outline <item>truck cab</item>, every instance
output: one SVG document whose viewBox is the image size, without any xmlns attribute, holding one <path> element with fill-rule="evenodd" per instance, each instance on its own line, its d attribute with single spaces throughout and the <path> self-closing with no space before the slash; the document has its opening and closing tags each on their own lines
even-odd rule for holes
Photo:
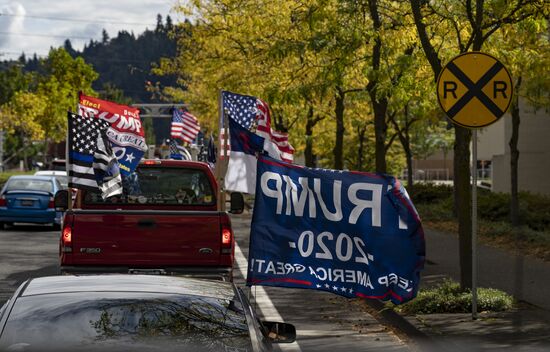
<svg viewBox="0 0 550 352">
<path fill-rule="evenodd" d="M 98 192 L 79 190 L 73 208 L 66 211 L 60 242 L 60 268 L 62 273 L 83 273 L 114 272 L 176 274 L 216 278 L 231 280 L 234 257 L 234 238 L 229 215 L 218 209 L 218 186 L 210 167 L 205 163 L 193 161 L 148 159 L 142 161 L 131 175 L 123 179 L 123 194 L 105 199 Z M 56 197 L 56 204 L 63 208 L 63 194 Z M 239 212 L 239 205 L 232 204 L 233 212 Z"/>
</svg>

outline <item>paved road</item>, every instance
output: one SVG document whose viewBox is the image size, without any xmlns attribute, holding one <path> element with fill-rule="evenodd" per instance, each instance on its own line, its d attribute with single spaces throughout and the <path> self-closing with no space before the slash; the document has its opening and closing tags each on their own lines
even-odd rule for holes
<svg viewBox="0 0 550 352">
<path fill-rule="evenodd" d="M 57 274 L 58 270 L 58 247 L 59 231 L 53 231 L 52 226 L 40 226 L 29 225 L 11 227 L 6 230 L 0 230 L 0 304 L 7 300 L 13 293 L 20 283 L 30 277 L 53 275 Z"/>
<path fill-rule="evenodd" d="M 550 301 L 548 297 L 550 290 L 550 264 L 537 259 L 521 256 L 496 248 L 478 245 L 478 286 L 497 288 L 507 292 L 519 299 L 542 308 L 550 313 Z M 460 277 L 458 253 L 458 237 L 437 231 L 426 230 L 426 243 L 427 263 L 424 273 L 425 283 L 439 276 L 450 276 L 456 280 Z"/>
<path fill-rule="evenodd" d="M 364 310 L 364 305 L 358 300 L 350 300 L 329 293 L 310 290 L 267 287 L 258 286 L 251 289 L 252 293 L 258 296 L 260 311 L 267 320 L 280 316 L 286 322 L 294 324 L 297 329 L 297 343 L 291 346 L 279 345 L 283 351 L 325 351 L 329 352 L 342 351 L 408 351 L 412 350 L 390 330 L 381 324 Z M 238 266 L 244 271 L 246 264 L 245 258 L 248 252 L 248 242 L 250 227 L 250 215 L 232 216 L 232 223 L 239 246 L 244 255 Z M 266 309 L 264 291 L 267 295 L 278 312 L 274 314 L 273 309 Z M 234 280 L 239 283 L 245 283 L 241 274 Z"/>
<path fill-rule="evenodd" d="M 364 310 L 364 305 L 359 301 L 346 299 L 329 293 L 307 290 L 265 287 L 255 287 L 250 290 L 245 288 L 261 313 L 266 320 L 286 321 L 297 326 L 298 343 L 280 345 L 280 350 L 285 351 L 410 351 L 409 347 L 389 329 L 380 323 Z M 30 277 L 56 275 L 58 270 L 58 244 L 59 232 L 51 231 L 51 227 L 33 226 L 22 226 L 0 231 L 0 305 L 9 298 L 20 283 Z M 244 276 L 246 272 L 250 215 L 232 216 L 235 233 L 238 242 L 236 280 L 237 285 L 244 285 Z"/>
</svg>

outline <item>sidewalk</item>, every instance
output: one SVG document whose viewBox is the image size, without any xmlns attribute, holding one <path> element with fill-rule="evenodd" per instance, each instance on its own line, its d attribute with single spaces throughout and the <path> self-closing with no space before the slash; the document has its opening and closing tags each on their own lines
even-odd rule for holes
<svg viewBox="0 0 550 352">
<path fill-rule="evenodd" d="M 381 311 L 381 318 L 398 330 L 420 351 L 550 351 L 550 303 L 548 299 L 550 295 L 550 263 L 526 257 L 518 257 L 502 250 L 479 245 L 478 250 L 479 255 L 478 278 L 478 287 L 489 287 L 501 289 L 518 298 L 519 304 L 516 310 L 503 313 L 480 313 L 477 320 L 472 320 L 471 314 L 436 314 L 409 316 L 402 317 L 393 312 Z M 456 236 L 435 231 L 426 230 L 427 262 L 422 275 L 422 286 L 430 285 L 449 277 L 459 281 L 458 258 L 458 240 Z M 371 308 L 380 310 L 381 306 L 374 304 Z"/>
</svg>

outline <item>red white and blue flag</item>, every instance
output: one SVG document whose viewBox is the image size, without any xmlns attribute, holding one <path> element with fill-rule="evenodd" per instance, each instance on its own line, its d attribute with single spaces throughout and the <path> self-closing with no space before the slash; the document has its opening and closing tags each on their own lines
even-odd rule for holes
<svg viewBox="0 0 550 352">
<path fill-rule="evenodd" d="M 262 100 L 253 96 L 244 95 L 223 91 L 222 94 L 222 103 L 224 114 L 238 123 L 245 129 L 254 131 L 258 135 L 264 138 L 264 150 L 272 157 L 278 160 L 282 160 L 288 162 L 293 162 L 293 157 L 294 149 L 288 141 L 288 134 L 273 130 L 271 126 L 271 118 L 268 105 Z M 231 146 L 227 137 L 227 146 L 225 146 L 225 134 L 222 127 L 220 135 L 220 144 L 222 147 L 220 151 L 222 156 L 230 155 Z M 223 126 L 223 114 L 221 114 L 220 126 Z"/>
<path fill-rule="evenodd" d="M 171 137 L 174 139 L 179 139 L 187 143 L 192 144 L 195 140 L 200 129 L 200 125 L 196 117 L 189 113 L 189 112 L 174 108 L 173 112 L 171 128 Z"/>
<path fill-rule="evenodd" d="M 78 114 L 84 118 L 90 118 L 104 120 L 109 124 L 106 134 L 111 144 L 119 165 L 121 174 L 125 176 L 129 176 L 134 171 L 145 152 L 148 148 L 146 143 L 144 131 L 140 117 L 138 108 L 117 104 L 116 103 L 85 95 L 81 91 L 79 95 Z"/>
<path fill-rule="evenodd" d="M 337 294 L 345 297 L 390 300 L 395 304 L 405 303 L 416 296 L 425 259 L 425 245 L 423 229 L 417 212 L 406 191 L 397 179 L 388 175 L 359 172 L 308 168 L 275 160 L 261 154 L 257 160 L 254 211 L 251 226 L 247 278 L 247 285 L 258 285 L 313 289 Z"/>
</svg>

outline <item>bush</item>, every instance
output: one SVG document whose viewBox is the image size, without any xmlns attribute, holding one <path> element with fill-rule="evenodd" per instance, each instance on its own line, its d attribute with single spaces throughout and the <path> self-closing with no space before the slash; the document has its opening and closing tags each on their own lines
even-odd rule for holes
<svg viewBox="0 0 550 352">
<path fill-rule="evenodd" d="M 550 229 L 550 198 L 545 196 L 532 194 L 525 192 L 521 192 L 519 196 L 520 198 L 520 217 L 523 223 L 524 223 L 534 230 L 542 231 Z"/>
<path fill-rule="evenodd" d="M 472 299 L 471 290 L 462 291 L 459 284 L 451 280 L 446 280 L 434 288 L 420 290 L 416 298 L 409 302 L 400 306 L 392 307 L 397 311 L 404 314 L 423 314 L 446 313 L 470 313 L 472 309 L 471 300 Z M 478 299 L 477 308 L 478 312 L 485 311 L 494 312 L 510 310 L 513 306 L 513 298 L 509 295 L 499 290 L 490 288 L 478 288 Z"/>
<path fill-rule="evenodd" d="M 449 220 L 453 219 L 453 211 L 454 203 L 452 186 L 442 185 L 438 185 L 430 183 L 419 183 L 414 185 L 411 191 L 410 196 L 422 219 L 434 221 L 441 220 Z M 519 196 L 520 216 L 520 222 L 532 229 L 538 231 L 550 231 L 550 197 L 526 192 L 520 192 Z M 499 221 L 508 223 L 510 220 L 510 195 L 505 193 L 498 193 L 483 189 L 479 189 L 477 201 L 478 203 L 478 215 L 480 219 L 494 222 Z"/>
<path fill-rule="evenodd" d="M 439 184 L 427 183 L 417 183 L 409 190 L 411 199 L 415 205 L 423 203 L 432 203 L 442 201 L 451 197 L 452 199 L 453 191 L 452 186 Z"/>
<path fill-rule="evenodd" d="M 508 221 L 510 212 L 510 195 L 503 193 L 496 193 L 488 191 L 483 192 L 478 192 L 478 216 L 486 220 L 497 221 Z"/>
</svg>

